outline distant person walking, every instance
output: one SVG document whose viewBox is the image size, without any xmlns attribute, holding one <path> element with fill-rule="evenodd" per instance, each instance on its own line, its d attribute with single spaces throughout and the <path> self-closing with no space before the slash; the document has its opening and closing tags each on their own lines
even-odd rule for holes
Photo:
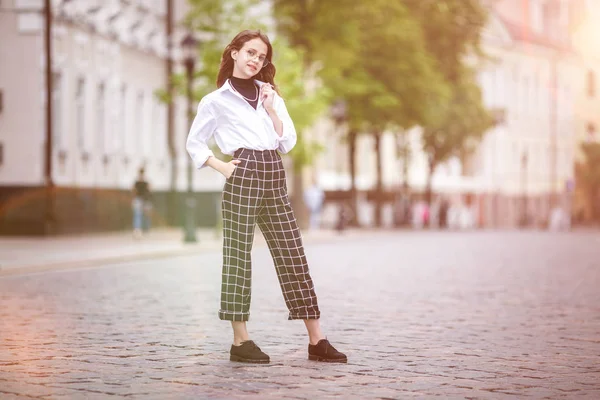
<svg viewBox="0 0 600 400">
<path fill-rule="evenodd" d="M 310 213 L 310 221 L 309 226 L 311 230 L 320 229 L 321 214 L 323 206 L 324 200 L 324 191 L 320 188 L 316 179 L 310 187 L 305 190 L 304 195 L 304 200 L 307 207 Z"/>
<path fill-rule="evenodd" d="M 145 172 L 144 168 L 140 168 L 137 179 L 133 188 L 133 199 L 132 203 L 133 215 L 133 221 L 134 237 L 139 238 L 144 234 L 148 232 L 150 228 L 150 213 L 152 209 L 150 188 L 148 183 L 145 179 Z"/>
</svg>

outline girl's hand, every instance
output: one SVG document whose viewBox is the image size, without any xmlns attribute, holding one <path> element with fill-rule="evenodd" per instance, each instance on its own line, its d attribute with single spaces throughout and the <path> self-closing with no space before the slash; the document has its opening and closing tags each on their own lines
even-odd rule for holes
<svg viewBox="0 0 600 400">
<path fill-rule="evenodd" d="M 272 111 L 273 109 L 273 103 L 274 99 L 275 91 L 271 85 L 267 83 L 266 83 L 261 86 L 260 97 L 260 98 L 263 102 L 263 105 L 267 111 Z"/>
<path fill-rule="evenodd" d="M 235 159 L 227 163 L 224 163 L 223 166 L 222 170 L 220 172 L 228 179 L 231 177 L 238 164 L 242 161 L 238 160 L 235 160 Z"/>
</svg>

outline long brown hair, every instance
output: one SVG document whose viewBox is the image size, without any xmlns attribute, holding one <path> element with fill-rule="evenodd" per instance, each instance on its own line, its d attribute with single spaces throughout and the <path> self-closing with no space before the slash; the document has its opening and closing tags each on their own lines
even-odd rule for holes
<svg viewBox="0 0 600 400">
<path fill-rule="evenodd" d="M 269 39 L 266 35 L 259 30 L 244 30 L 236 35 L 230 43 L 225 49 L 222 56 L 216 83 L 219 89 L 224 84 L 227 79 L 231 77 L 233 73 L 234 61 L 230 54 L 235 50 L 239 51 L 244 45 L 248 41 L 259 37 L 267 46 L 268 50 L 265 58 L 270 62 L 265 67 L 261 68 L 257 74 L 252 78 L 271 84 L 278 93 L 277 87 L 274 82 L 274 78 L 276 73 L 276 69 L 272 62 L 273 49 Z"/>
</svg>

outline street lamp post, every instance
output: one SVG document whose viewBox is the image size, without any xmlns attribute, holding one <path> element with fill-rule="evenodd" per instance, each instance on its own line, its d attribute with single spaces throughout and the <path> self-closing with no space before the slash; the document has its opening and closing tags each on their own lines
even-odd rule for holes
<svg viewBox="0 0 600 400">
<path fill-rule="evenodd" d="M 174 94 L 173 69 L 174 65 L 173 60 L 173 49 L 174 45 L 173 40 L 174 4 L 174 0 L 167 0 L 165 4 L 166 8 L 165 12 L 166 16 L 165 20 L 166 42 L 167 47 L 166 66 L 167 96 L 171 100 L 167 102 L 167 113 L 166 118 L 167 125 L 166 129 L 169 158 L 171 167 L 170 176 L 170 185 L 168 199 L 168 219 L 170 223 L 177 221 L 176 207 L 177 179 L 178 170 L 177 161 L 174 126 L 175 120 L 175 109 L 173 100 Z"/>
<path fill-rule="evenodd" d="M 522 195 L 521 226 L 526 227 L 528 223 L 528 210 L 527 187 L 527 175 L 528 153 L 525 149 L 521 157 L 522 179 L 523 191 Z"/>
<path fill-rule="evenodd" d="M 45 71 L 46 85 L 46 121 L 45 166 L 44 170 L 45 180 L 45 202 L 44 225 L 44 234 L 48 235 L 54 233 L 55 226 L 54 201 L 54 192 L 52 152 L 53 148 L 53 108 L 53 78 L 52 69 L 53 65 L 52 52 L 52 9 L 50 0 L 45 0 L 44 4 L 45 20 L 45 36 L 44 40 L 46 61 Z"/>
<path fill-rule="evenodd" d="M 184 38 L 181 43 L 183 54 L 183 59 L 187 77 L 186 82 L 187 111 L 188 127 L 193 123 L 192 91 L 192 87 L 194 76 L 195 63 L 197 56 L 197 52 L 198 42 L 190 32 Z M 198 241 L 196 235 L 195 211 L 196 201 L 193 191 L 193 164 L 191 158 L 187 156 L 187 194 L 185 200 L 184 233 L 184 243 L 195 243 Z"/>
</svg>

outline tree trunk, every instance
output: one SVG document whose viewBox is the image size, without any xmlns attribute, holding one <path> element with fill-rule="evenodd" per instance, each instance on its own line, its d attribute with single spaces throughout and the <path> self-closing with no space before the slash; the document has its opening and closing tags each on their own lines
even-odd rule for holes
<svg viewBox="0 0 600 400">
<path fill-rule="evenodd" d="M 358 226 L 358 220 L 357 216 L 358 212 L 357 202 L 356 179 L 356 143 L 357 135 L 356 131 L 352 130 L 348 133 L 349 164 L 351 177 L 350 202 L 350 208 L 351 212 L 350 219 L 350 225 L 354 226 Z"/>
<path fill-rule="evenodd" d="M 410 206 L 408 177 L 409 165 L 409 158 L 410 156 L 406 131 L 402 130 L 396 134 L 396 147 L 397 159 L 402 159 L 402 167 L 400 173 L 402 183 L 394 197 L 394 220 L 396 226 L 401 226 L 406 224 L 409 222 L 408 217 L 409 212 L 408 209 Z"/>
<path fill-rule="evenodd" d="M 382 227 L 382 209 L 383 201 L 382 203 L 383 187 L 382 164 L 381 139 L 381 132 L 377 130 L 374 134 L 375 141 L 376 163 L 376 186 L 375 195 L 376 193 L 375 202 L 375 227 Z"/>
<path fill-rule="evenodd" d="M 308 211 L 305 203 L 303 198 L 304 188 L 304 184 L 302 172 L 303 168 L 296 168 L 295 165 L 292 169 L 293 173 L 292 179 L 293 193 L 290 199 L 298 225 L 302 229 L 308 228 Z"/>
<path fill-rule="evenodd" d="M 396 148 L 396 160 L 402 160 L 402 169 L 398 172 L 400 172 L 401 180 L 403 184 L 406 182 L 407 174 L 406 162 L 407 158 L 406 153 L 406 141 L 403 130 L 396 134 L 395 138 Z"/>
<path fill-rule="evenodd" d="M 429 169 L 428 173 L 426 189 L 425 196 L 425 201 L 429 208 L 431 208 L 432 198 L 432 182 L 433 174 L 436 168 L 436 163 L 434 162 L 430 162 L 429 165 Z"/>
</svg>

